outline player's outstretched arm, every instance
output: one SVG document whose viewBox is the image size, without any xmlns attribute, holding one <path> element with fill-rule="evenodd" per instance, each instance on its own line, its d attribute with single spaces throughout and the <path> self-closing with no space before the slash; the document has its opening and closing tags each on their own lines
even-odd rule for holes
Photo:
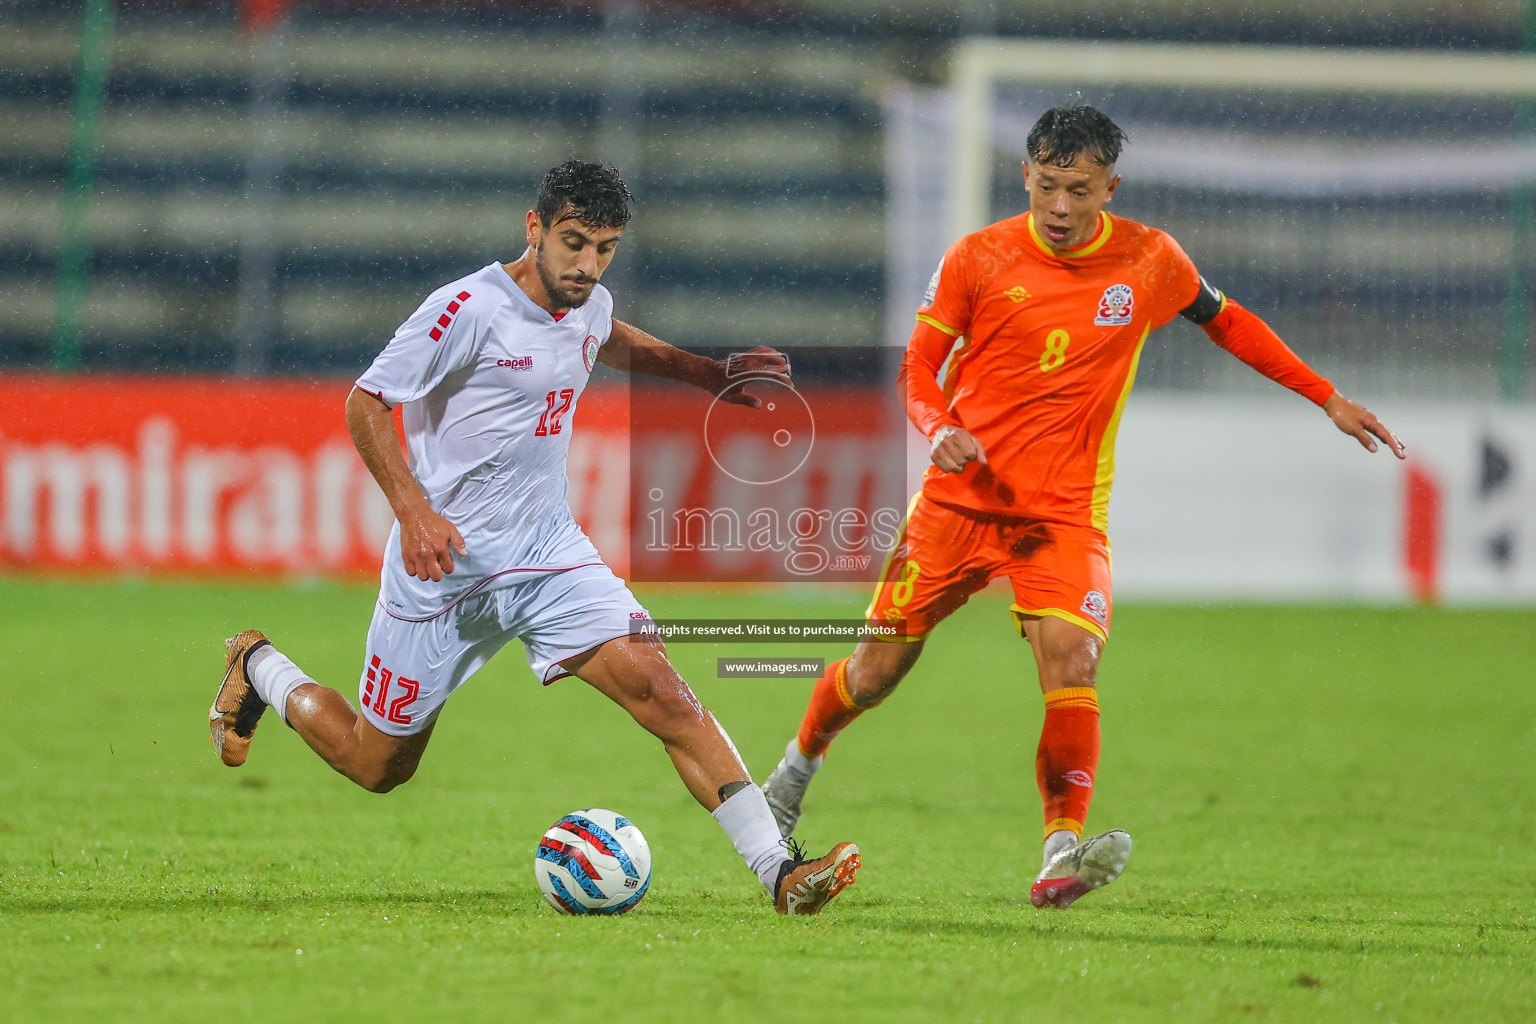
<svg viewBox="0 0 1536 1024">
<path fill-rule="evenodd" d="M 598 361 L 616 369 L 674 380 L 697 386 L 718 396 L 724 401 L 756 408 L 761 407 L 761 399 L 742 388 L 730 386 L 744 377 L 777 378 L 787 385 L 790 380 L 789 362 L 783 353 L 767 346 L 761 346 L 717 360 L 684 351 L 615 318 L 609 341 L 599 350 Z"/>
<path fill-rule="evenodd" d="M 1375 439 L 1380 439 L 1400 459 L 1406 459 L 1404 444 L 1369 410 L 1335 391 L 1324 403 L 1323 408 L 1337 427 L 1343 432 L 1356 438 L 1362 446 L 1372 453 L 1379 449 Z"/>
<path fill-rule="evenodd" d="M 1199 325 L 1213 341 L 1267 377 L 1310 399 L 1321 407 L 1341 431 L 1354 437 L 1369 451 L 1376 452 L 1378 438 L 1400 459 L 1406 458 L 1404 445 L 1368 409 L 1342 396 L 1329 381 L 1319 375 L 1288 347 L 1260 317 L 1225 296 L 1202 278 L 1196 301 L 1181 312 L 1184 317 Z"/>
<path fill-rule="evenodd" d="M 405 462 L 395 430 L 390 408 L 379 397 L 355 387 L 346 400 L 346 418 L 350 434 L 363 461 L 387 498 L 401 526 L 401 550 L 406 572 L 424 581 L 439 581 L 454 568 L 453 553 L 467 555 L 465 542 L 454 524 L 432 510 Z"/>
</svg>

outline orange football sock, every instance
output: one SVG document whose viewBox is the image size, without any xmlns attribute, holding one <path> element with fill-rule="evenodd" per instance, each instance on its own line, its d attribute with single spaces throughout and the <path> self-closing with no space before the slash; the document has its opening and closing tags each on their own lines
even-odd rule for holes
<svg viewBox="0 0 1536 1024">
<path fill-rule="evenodd" d="M 864 710 L 856 705 L 849 695 L 846 682 L 846 667 L 849 659 L 845 658 L 830 665 L 816 683 L 798 733 L 798 742 L 802 755 L 811 760 L 824 754 L 834 738 Z"/>
<path fill-rule="evenodd" d="M 1092 687 L 1067 687 L 1044 694 L 1046 710 L 1036 762 L 1037 783 L 1043 799 L 1046 837 L 1058 830 L 1068 830 L 1081 836 L 1091 800 L 1100 747 L 1099 712 L 1096 689 Z"/>
</svg>

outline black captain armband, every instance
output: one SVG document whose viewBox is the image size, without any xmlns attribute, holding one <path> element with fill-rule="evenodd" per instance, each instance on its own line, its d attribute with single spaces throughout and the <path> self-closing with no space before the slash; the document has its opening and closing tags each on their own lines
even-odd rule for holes
<svg viewBox="0 0 1536 1024">
<path fill-rule="evenodd" d="M 1196 324 L 1206 324 L 1215 318 L 1221 311 L 1225 303 L 1225 298 L 1222 292 L 1210 284 L 1202 275 L 1200 279 L 1200 288 L 1196 298 L 1190 305 L 1181 311 L 1182 316 Z"/>
</svg>

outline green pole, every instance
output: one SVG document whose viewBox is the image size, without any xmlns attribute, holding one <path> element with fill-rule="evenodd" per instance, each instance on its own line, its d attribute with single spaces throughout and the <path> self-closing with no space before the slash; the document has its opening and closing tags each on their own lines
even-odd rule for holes
<svg viewBox="0 0 1536 1024">
<path fill-rule="evenodd" d="M 1532 234 L 1536 224 L 1536 193 L 1530 181 L 1516 183 L 1510 198 L 1509 217 L 1512 243 L 1510 268 L 1505 305 L 1504 329 L 1500 354 L 1499 377 L 1501 394 L 1507 401 L 1523 397 L 1528 367 L 1531 311 L 1529 268 L 1533 257 Z M 1523 141 L 1536 137 L 1536 113 L 1530 100 L 1519 100 L 1515 109 L 1516 138 Z M 1521 53 L 1536 54 L 1536 0 L 1523 0 L 1524 14 Z"/>
<path fill-rule="evenodd" d="M 79 38 L 79 56 L 65 187 L 61 207 L 61 244 L 57 277 L 57 292 L 52 341 L 52 366 L 59 371 L 77 370 L 80 360 L 80 314 L 84 299 L 90 243 L 88 221 L 93 190 L 100 119 L 109 64 L 114 13 L 113 0 L 86 0 Z"/>
</svg>

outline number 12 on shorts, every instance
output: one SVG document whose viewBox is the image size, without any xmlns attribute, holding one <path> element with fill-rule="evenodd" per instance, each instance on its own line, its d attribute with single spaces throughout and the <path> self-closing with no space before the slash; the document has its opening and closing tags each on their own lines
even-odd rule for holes
<svg viewBox="0 0 1536 1024">
<path fill-rule="evenodd" d="M 546 436 L 561 433 L 561 419 L 569 409 L 573 401 L 574 389 L 563 389 L 558 391 L 551 390 L 546 396 L 546 409 L 540 418 L 535 432 L 535 436 Z"/>
<path fill-rule="evenodd" d="M 404 708 L 414 702 L 419 693 L 419 681 L 394 677 L 390 669 L 382 666 L 380 657 L 376 655 L 371 657 L 366 673 L 367 680 L 362 700 L 363 707 L 372 709 L 378 716 L 396 724 L 408 725 L 412 723 L 412 717 L 404 712 Z M 392 701 L 388 701 L 392 683 L 402 692 Z"/>
</svg>

